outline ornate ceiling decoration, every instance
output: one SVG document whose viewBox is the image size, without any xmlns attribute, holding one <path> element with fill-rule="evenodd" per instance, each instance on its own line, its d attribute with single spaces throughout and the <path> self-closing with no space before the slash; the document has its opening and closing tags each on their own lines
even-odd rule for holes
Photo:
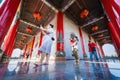
<svg viewBox="0 0 120 80">
<path fill-rule="evenodd" d="M 91 4 L 91 0 L 22 0 L 20 12 L 20 23 L 18 28 L 17 33 L 15 44 L 15 48 L 19 47 L 20 49 L 24 48 L 25 44 L 39 32 L 39 25 L 43 25 L 44 26 L 48 24 L 54 17 L 57 12 L 55 11 L 63 11 L 63 12 L 67 18 L 69 18 L 71 20 L 80 27 L 86 32 L 92 36 L 93 38 L 99 42 L 99 44 L 110 43 L 111 43 L 111 39 L 110 34 L 108 28 L 108 26 L 106 24 L 106 17 L 104 13 L 103 9 L 101 5 L 100 0 L 92 0 L 92 2 Z M 104 36 L 98 37 L 98 36 L 102 34 Z M 94 26 L 94 30 L 93 28 Z"/>
</svg>

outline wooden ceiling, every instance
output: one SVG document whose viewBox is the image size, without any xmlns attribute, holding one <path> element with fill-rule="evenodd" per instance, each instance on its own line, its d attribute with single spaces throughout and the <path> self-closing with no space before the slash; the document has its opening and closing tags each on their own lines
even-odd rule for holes
<svg viewBox="0 0 120 80">
<path fill-rule="evenodd" d="M 111 43 L 111 39 L 110 34 L 108 28 L 108 26 L 106 24 L 106 14 L 105 16 L 104 11 L 101 5 L 100 0 L 22 0 L 20 14 L 20 23 L 17 32 L 18 32 L 17 35 L 15 43 L 15 48 L 18 48 L 16 47 L 23 49 L 23 48 L 28 41 L 39 32 L 39 25 L 43 25 L 44 26 L 48 24 L 54 17 L 56 14 L 55 8 L 58 11 L 63 11 L 63 12 L 67 18 L 69 18 L 71 20 L 80 27 L 86 32 L 90 35 L 97 41 L 101 44 L 110 43 Z M 87 9 L 89 12 L 89 14 L 84 18 L 80 18 L 80 13 L 83 9 Z M 41 15 L 41 19 L 39 20 L 35 19 L 33 15 L 35 13 L 33 12 L 37 12 Z M 94 26 L 98 26 L 98 29 L 96 31 L 92 31 L 92 29 Z M 31 32 L 27 32 L 26 29 L 29 28 L 33 31 Z M 24 35 L 27 37 L 23 39 L 22 36 Z M 100 38 L 99 35 L 102 35 Z"/>
<path fill-rule="evenodd" d="M 39 31 L 39 26 L 42 25 L 44 26 L 48 24 L 54 17 L 56 13 L 52 8 L 46 5 L 43 1 L 39 0 L 22 0 L 20 14 L 20 23 L 18 27 L 16 39 L 15 43 L 15 47 L 13 48 L 18 48 L 23 49 L 25 45 L 26 44 L 27 44 L 29 40 L 33 38 Z M 41 16 L 41 18 L 42 19 L 38 20 L 35 18 L 34 17 L 34 12 L 38 12 Z M 26 29 L 28 28 L 32 30 L 31 32 L 28 32 Z M 21 36 L 26 36 L 26 38 L 24 38 Z"/>
</svg>

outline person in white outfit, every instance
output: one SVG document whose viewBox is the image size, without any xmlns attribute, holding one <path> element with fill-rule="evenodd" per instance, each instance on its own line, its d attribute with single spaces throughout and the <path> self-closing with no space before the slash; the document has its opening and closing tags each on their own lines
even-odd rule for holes
<svg viewBox="0 0 120 80">
<path fill-rule="evenodd" d="M 45 64 L 47 65 L 48 63 L 51 51 L 51 47 L 54 40 L 53 34 L 54 36 L 54 31 L 53 27 L 55 27 L 51 24 L 46 27 L 48 28 L 42 28 L 44 27 L 40 26 L 40 29 L 43 35 L 44 35 L 43 38 L 42 43 L 39 49 L 41 53 L 40 56 L 41 54 L 40 63 L 38 64 L 35 63 L 36 66 L 40 65 Z M 44 64 L 43 61 L 46 56 L 46 60 Z"/>
</svg>

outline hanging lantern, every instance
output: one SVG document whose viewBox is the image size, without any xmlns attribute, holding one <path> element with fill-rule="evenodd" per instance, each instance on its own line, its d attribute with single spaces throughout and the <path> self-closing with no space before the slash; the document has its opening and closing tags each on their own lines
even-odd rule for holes
<svg viewBox="0 0 120 80">
<path fill-rule="evenodd" d="M 23 35 L 22 38 L 25 39 L 28 37 L 25 35 Z"/>
<path fill-rule="evenodd" d="M 106 41 L 106 39 L 104 39 L 101 41 L 105 43 Z"/>
<path fill-rule="evenodd" d="M 99 34 L 98 36 L 99 38 L 103 37 L 103 34 Z"/>
<path fill-rule="evenodd" d="M 24 43 L 23 40 L 20 40 L 20 45 L 22 45 Z"/>
<path fill-rule="evenodd" d="M 21 47 L 22 45 L 23 44 L 18 44 L 18 47 Z"/>
<path fill-rule="evenodd" d="M 80 18 L 84 18 L 88 16 L 89 12 L 87 9 L 84 9 L 80 14 Z"/>
<path fill-rule="evenodd" d="M 34 12 L 33 15 L 36 20 L 37 17 L 37 12 Z"/>
<path fill-rule="evenodd" d="M 94 26 L 93 28 L 92 26 L 92 31 L 97 31 L 98 30 L 98 26 Z"/>
<path fill-rule="evenodd" d="M 32 28 L 28 27 L 27 26 L 26 30 L 29 34 L 30 33 L 32 32 Z"/>
<path fill-rule="evenodd" d="M 33 15 L 35 19 L 40 20 L 41 18 L 41 16 L 39 12 L 34 12 Z"/>
<path fill-rule="evenodd" d="M 95 26 L 94 29 L 96 32 L 98 30 L 98 26 Z"/>
<path fill-rule="evenodd" d="M 37 20 L 40 20 L 41 18 L 41 16 L 38 12 Z"/>
</svg>

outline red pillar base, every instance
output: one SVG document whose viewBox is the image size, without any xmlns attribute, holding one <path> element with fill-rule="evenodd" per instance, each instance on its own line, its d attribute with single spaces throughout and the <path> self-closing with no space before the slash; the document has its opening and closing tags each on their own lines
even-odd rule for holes
<svg viewBox="0 0 120 80">
<path fill-rule="evenodd" d="M 61 50 L 62 51 L 58 51 L 57 50 L 56 55 L 55 61 L 66 61 L 65 54 L 65 52 Z"/>
<path fill-rule="evenodd" d="M 66 58 L 64 57 L 57 57 L 56 56 L 55 61 L 66 61 Z"/>
<path fill-rule="evenodd" d="M 84 60 L 88 60 L 87 54 L 83 54 L 83 58 Z"/>
<path fill-rule="evenodd" d="M 57 51 L 56 53 L 56 57 L 65 57 L 65 52 L 63 51 Z"/>
</svg>

